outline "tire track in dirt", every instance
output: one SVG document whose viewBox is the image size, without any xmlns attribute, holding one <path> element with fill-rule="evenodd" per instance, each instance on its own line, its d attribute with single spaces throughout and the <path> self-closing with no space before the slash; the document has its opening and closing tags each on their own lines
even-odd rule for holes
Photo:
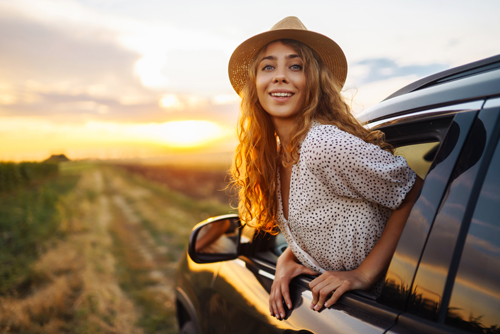
<svg viewBox="0 0 500 334">
<path fill-rule="evenodd" d="M 174 303 L 174 284 L 178 257 L 184 251 L 190 231 L 193 225 L 209 216 L 228 213 L 229 207 L 222 205 L 217 199 L 195 200 L 156 183 L 108 166 L 94 166 L 82 168 L 75 164 L 81 177 L 74 189 L 59 200 L 58 207 L 61 220 L 60 227 L 63 238 L 54 240 L 52 248 L 46 251 L 34 265 L 32 277 L 25 278 L 31 286 L 28 294 L 12 296 L 0 296 L 0 333 L 119 333 L 127 334 L 156 333 L 177 333 Z"/>
<path fill-rule="evenodd" d="M 154 195 L 150 191 L 127 180 L 123 175 L 114 173 L 109 170 L 104 170 L 105 188 L 104 193 L 106 193 L 112 204 L 111 210 L 113 217 L 110 229 L 114 233 L 118 247 L 123 256 L 123 261 L 130 271 L 134 286 L 128 286 L 135 296 L 140 295 L 139 304 L 154 304 L 156 308 L 164 308 L 159 312 L 170 318 L 161 320 L 167 324 L 166 332 L 176 332 L 174 303 L 175 299 L 174 288 L 174 279 L 176 261 L 170 261 L 168 242 L 163 238 L 159 244 L 152 235 L 151 226 L 147 226 L 144 216 L 148 217 L 147 223 L 157 225 L 162 223 L 162 216 L 150 214 L 157 209 L 147 203 L 153 201 Z"/>
<path fill-rule="evenodd" d="M 144 331 L 135 325 L 140 313 L 118 284 L 115 268 L 116 260 L 111 251 L 113 242 L 108 229 L 113 219 L 111 202 L 104 192 L 103 176 L 100 170 L 93 169 L 82 172 L 79 182 L 73 190 L 60 200 L 61 229 L 65 234 L 65 238 L 54 241 L 54 246 L 45 252 L 33 266 L 31 276 L 26 279 L 30 286 L 26 294 L 0 297 L 0 333 L 109 333 L 140 334 Z"/>
</svg>

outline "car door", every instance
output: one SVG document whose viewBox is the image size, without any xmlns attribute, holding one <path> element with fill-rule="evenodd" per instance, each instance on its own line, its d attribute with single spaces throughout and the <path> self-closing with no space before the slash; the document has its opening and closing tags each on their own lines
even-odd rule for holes
<svg viewBox="0 0 500 334">
<path fill-rule="evenodd" d="M 410 285 L 405 288 L 407 296 L 406 304 L 396 326 L 391 329 L 390 333 L 417 333 L 421 332 L 434 333 L 500 333 L 500 196 L 500 147 L 498 143 L 500 136 L 500 99 L 496 98 L 486 102 L 484 107 L 475 118 L 446 187 L 444 195 L 433 220 L 423 252 Z"/>
<path fill-rule="evenodd" d="M 378 301 L 374 294 L 358 291 L 348 293 L 333 307 L 317 312 L 310 311 L 309 305 L 312 299 L 312 295 L 308 285 L 312 278 L 304 276 L 298 277 L 292 281 L 290 288 L 294 307 L 287 312 L 286 319 L 282 321 L 277 320 L 269 314 L 268 300 L 276 266 L 276 260 L 282 249 L 283 245 L 279 238 L 261 234 L 254 238 L 245 256 L 240 256 L 237 260 L 225 262 L 221 267 L 214 283 L 214 294 L 210 306 L 211 331 L 221 333 L 291 333 L 295 332 L 308 333 L 383 333 L 395 325 L 398 317 L 404 310 L 404 306 L 410 294 L 395 290 L 406 287 L 407 282 L 401 285 L 393 284 L 400 273 L 407 276 L 407 281 L 411 283 L 415 269 L 411 269 L 404 261 L 408 251 L 414 252 L 416 264 L 423 248 L 427 234 L 424 229 L 415 244 L 401 246 L 392 263 L 384 291 Z M 474 119 L 481 104 L 476 103 L 451 107 L 447 110 L 430 110 L 414 117 L 402 117 L 397 120 L 391 119 L 387 125 L 383 122 L 377 125 L 386 132 L 387 137 L 407 159 L 421 177 L 427 177 L 421 197 L 416 205 L 417 212 L 412 212 L 414 223 L 410 225 L 408 235 L 414 233 L 414 225 L 422 219 L 422 211 L 431 199 L 436 197 L 439 202 L 446 188 L 446 182 L 450 176 Z M 428 221 L 433 222 L 433 213 L 425 209 L 424 216 L 429 214 Z M 401 270 L 401 265 L 407 269 L 405 275 Z"/>
<path fill-rule="evenodd" d="M 221 267 L 214 284 L 213 289 L 214 293 L 210 302 L 210 326 L 209 333 L 353 333 L 361 332 L 382 333 L 394 323 L 397 313 L 388 309 L 384 310 L 376 303 L 374 296 L 367 293 L 351 294 L 343 298 L 343 302 L 320 312 L 313 312 L 309 307 L 312 300 L 312 294 L 308 286 L 312 278 L 303 276 L 295 278 L 290 285 L 290 289 L 293 306 L 291 310 L 287 310 L 285 319 L 280 321 L 270 315 L 268 303 L 271 286 L 273 282 L 277 256 L 269 250 L 274 245 L 273 238 L 265 235 L 261 235 L 255 238 L 252 246 L 256 248 L 253 255 L 243 256 L 235 260 L 225 262 Z"/>
</svg>

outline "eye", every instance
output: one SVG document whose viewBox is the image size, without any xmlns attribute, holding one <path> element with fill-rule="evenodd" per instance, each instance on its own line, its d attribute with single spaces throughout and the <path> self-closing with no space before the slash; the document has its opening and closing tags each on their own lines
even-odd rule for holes
<svg viewBox="0 0 500 334">
<path fill-rule="evenodd" d="M 269 71 L 275 68 L 271 65 L 266 65 L 261 69 L 264 71 Z"/>
<path fill-rule="evenodd" d="M 299 71 L 302 70 L 302 66 L 297 64 L 290 66 L 290 69 L 293 70 Z"/>
</svg>

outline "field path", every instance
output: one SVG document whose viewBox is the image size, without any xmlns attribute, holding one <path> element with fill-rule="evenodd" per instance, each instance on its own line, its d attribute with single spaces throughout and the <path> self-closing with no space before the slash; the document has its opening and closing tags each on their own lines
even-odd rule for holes
<svg viewBox="0 0 500 334">
<path fill-rule="evenodd" d="M 33 285 L 28 295 L 0 297 L 0 332 L 11 333 L 23 332 L 30 333 L 177 333 L 174 304 L 174 289 L 177 260 L 185 248 L 192 226 L 209 216 L 228 213 L 229 207 L 216 199 L 196 200 L 118 168 L 107 166 L 94 166 L 80 171 L 80 180 L 73 190 L 60 200 L 61 229 L 66 237 L 55 242 L 53 247 L 44 253 L 33 267 L 38 281 L 31 279 Z"/>
</svg>

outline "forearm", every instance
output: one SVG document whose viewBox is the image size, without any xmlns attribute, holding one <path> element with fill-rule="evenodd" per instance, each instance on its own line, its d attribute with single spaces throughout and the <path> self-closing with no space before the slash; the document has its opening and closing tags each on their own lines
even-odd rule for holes
<svg viewBox="0 0 500 334">
<path fill-rule="evenodd" d="M 292 251 L 290 247 L 287 247 L 285 251 L 279 256 L 278 261 L 279 263 L 288 261 L 292 261 L 297 262 L 297 259 Z"/>
<path fill-rule="evenodd" d="M 365 259 L 357 269 L 369 283 L 371 285 L 375 283 L 382 278 L 389 265 L 404 227 L 407 219 L 416 200 L 420 191 L 423 180 L 418 177 L 417 178 L 414 185 L 398 209 L 394 210 L 388 220 L 380 238 L 377 242 L 374 247 Z"/>
</svg>

